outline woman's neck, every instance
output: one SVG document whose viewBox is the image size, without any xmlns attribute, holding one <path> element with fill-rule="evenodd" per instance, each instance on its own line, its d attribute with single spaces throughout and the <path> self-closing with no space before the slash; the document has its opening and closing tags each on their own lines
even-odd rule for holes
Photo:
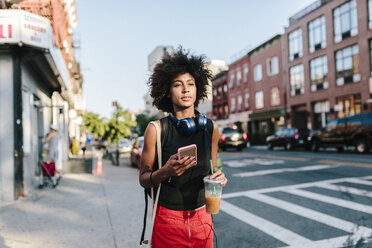
<svg viewBox="0 0 372 248">
<path fill-rule="evenodd" d="M 194 118 L 195 116 L 195 111 L 194 107 L 189 107 L 191 108 L 183 109 L 175 109 L 174 116 L 178 119 L 190 118 Z"/>
</svg>

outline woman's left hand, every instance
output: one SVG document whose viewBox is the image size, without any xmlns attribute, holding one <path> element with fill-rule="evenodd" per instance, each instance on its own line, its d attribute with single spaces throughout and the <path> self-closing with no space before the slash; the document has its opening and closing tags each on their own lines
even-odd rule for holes
<svg viewBox="0 0 372 248">
<path fill-rule="evenodd" d="M 218 180 L 223 180 L 223 182 L 221 182 L 221 184 L 223 187 L 226 186 L 226 185 L 228 181 L 228 180 L 223 172 L 217 169 L 210 177 L 210 179 L 216 178 Z"/>
</svg>

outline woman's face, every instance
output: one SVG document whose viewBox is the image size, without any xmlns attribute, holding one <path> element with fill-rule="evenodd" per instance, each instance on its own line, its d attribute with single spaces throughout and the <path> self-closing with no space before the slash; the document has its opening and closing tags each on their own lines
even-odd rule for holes
<svg viewBox="0 0 372 248">
<path fill-rule="evenodd" d="M 194 77 L 189 73 L 183 73 L 174 78 L 171 84 L 170 89 L 170 97 L 172 102 L 175 109 L 184 109 L 193 106 L 196 100 L 196 85 Z"/>
</svg>

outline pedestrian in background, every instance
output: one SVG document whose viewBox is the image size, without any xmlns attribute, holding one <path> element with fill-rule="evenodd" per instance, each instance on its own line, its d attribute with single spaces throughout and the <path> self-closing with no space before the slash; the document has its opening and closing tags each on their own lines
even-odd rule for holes
<svg viewBox="0 0 372 248">
<path fill-rule="evenodd" d="M 62 170 L 62 164 L 58 161 L 59 154 L 58 150 L 59 140 L 60 139 L 57 126 L 53 124 L 51 125 L 50 126 L 50 132 L 48 133 L 46 138 L 44 142 L 47 160 L 49 163 L 52 162 L 55 164 L 56 170 L 59 175 L 59 179 L 61 178 L 63 173 Z"/>
<path fill-rule="evenodd" d="M 227 183 L 226 177 L 217 167 L 217 154 L 219 133 L 218 126 L 205 116 L 201 114 L 195 109 L 201 100 L 207 97 L 208 80 L 212 77 L 206 66 L 205 56 L 192 56 L 180 47 L 174 54 L 164 56 L 161 62 L 156 65 L 149 81 L 153 105 L 165 112 L 172 114 L 157 121 L 161 129 L 161 138 L 162 154 L 156 155 L 156 128 L 149 124 L 145 132 L 144 145 L 140 165 L 140 184 L 145 188 L 157 187 L 162 183 L 158 206 L 156 213 L 152 239 L 153 248 L 170 247 L 213 247 L 213 226 L 211 215 L 206 213 L 203 178 L 211 173 L 210 161 L 212 160 L 215 173 L 210 178 L 224 179 L 223 186 Z M 197 156 L 178 159 L 177 152 L 178 148 L 191 144 L 197 144 Z M 185 130 L 178 124 L 183 121 L 195 123 L 193 130 Z M 162 156 L 162 166 L 160 170 L 155 156 Z"/>
</svg>

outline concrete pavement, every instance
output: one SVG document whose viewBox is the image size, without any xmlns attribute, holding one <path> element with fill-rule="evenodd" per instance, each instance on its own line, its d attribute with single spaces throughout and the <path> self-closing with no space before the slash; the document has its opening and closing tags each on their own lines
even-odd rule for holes
<svg viewBox="0 0 372 248">
<path fill-rule="evenodd" d="M 98 176 L 86 173 L 76 174 L 65 174 L 57 188 L 46 188 L 39 190 L 35 190 L 31 196 L 6 205 L 0 205 L 0 248 L 38 248 L 42 247 L 61 248 L 70 247 L 74 248 L 97 247 L 138 247 L 142 228 L 144 205 L 144 193 L 138 182 L 138 169 L 131 167 L 129 161 L 129 157 L 121 158 L 119 167 L 113 166 L 109 160 L 103 160 L 103 167 L 104 175 Z"/>
</svg>

